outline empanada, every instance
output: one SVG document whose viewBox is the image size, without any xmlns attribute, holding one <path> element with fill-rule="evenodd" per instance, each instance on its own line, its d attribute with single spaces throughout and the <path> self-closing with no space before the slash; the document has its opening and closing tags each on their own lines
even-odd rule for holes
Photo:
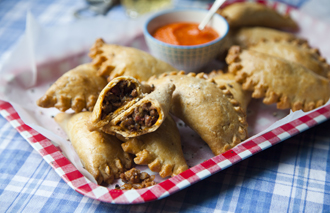
<svg viewBox="0 0 330 213">
<path fill-rule="evenodd" d="M 112 119 L 120 114 L 125 110 L 132 106 L 144 96 L 144 88 L 142 84 L 136 79 L 132 77 L 126 76 L 122 76 L 114 79 L 107 84 L 100 93 L 94 108 L 89 124 L 89 129 L 94 130 L 98 129 L 104 126 L 109 123 Z"/>
<path fill-rule="evenodd" d="M 330 84 L 329 80 L 317 74 L 300 64 L 277 57 L 251 50 L 242 50 L 237 46 L 232 46 L 226 59 L 226 60 L 229 65 L 229 72 L 236 74 L 236 80 L 240 83 L 242 83 L 242 89 L 253 91 L 252 96 L 254 98 L 260 98 L 265 97 L 262 101 L 266 104 L 270 104 L 277 103 L 277 108 L 282 109 L 290 108 L 294 111 L 302 109 L 304 111 L 308 111 L 318 107 L 327 102 L 330 96 Z"/>
<path fill-rule="evenodd" d="M 303 43 L 307 42 L 305 39 L 299 38 L 294 35 L 294 34 L 287 32 L 281 31 L 274 29 L 263 27 L 244 27 L 235 31 L 233 38 L 235 44 L 245 48 L 249 46 L 257 43 L 260 41 L 265 39 L 270 40 L 278 40 L 282 39 L 290 41 L 295 40 L 299 41 L 299 43 Z"/>
<path fill-rule="evenodd" d="M 176 69 L 170 65 L 158 59 L 143 51 L 134 48 L 117 45 L 113 44 L 107 44 L 101 39 L 97 39 L 90 51 L 89 56 L 93 59 L 92 63 L 98 70 L 98 74 L 102 76 L 109 76 L 108 79 L 109 81 L 119 76 L 130 76 L 135 78 L 141 81 L 146 81 L 150 76 L 157 75 L 169 71 L 175 71 Z"/>
<path fill-rule="evenodd" d="M 234 99 L 230 91 L 216 84 L 213 79 L 207 80 L 203 78 L 204 73 L 197 74 L 191 73 L 184 75 L 185 72 L 161 74 L 159 77 L 151 77 L 148 82 L 155 85 L 156 89 L 162 84 L 167 83 L 173 83 L 177 86 L 174 92 L 173 91 L 171 113 L 182 120 L 200 135 L 203 140 L 207 143 L 214 154 L 217 155 L 226 151 L 239 143 L 247 137 L 247 129 L 246 116 L 238 101 Z"/>
<path fill-rule="evenodd" d="M 281 29 L 294 30 L 298 30 L 298 26 L 296 22 L 288 15 L 283 15 L 279 13 L 273 9 L 263 4 L 252 2 L 237 2 L 239 3 L 234 3 L 218 11 L 219 14 L 226 18 L 231 28 L 236 28 L 250 26 L 260 26 Z"/>
<path fill-rule="evenodd" d="M 224 73 L 220 70 L 218 71 L 213 71 L 207 75 L 209 79 L 210 78 L 213 78 L 217 84 L 225 89 L 230 91 L 234 97 L 240 104 L 242 108 L 246 113 L 247 107 L 251 99 L 251 93 L 242 89 L 242 85 L 237 82 L 236 83 L 235 76 L 231 73 Z"/>
<path fill-rule="evenodd" d="M 252 50 L 268 54 L 273 56 L 280 57 L 287 60 L 299 63 L 303 65 L 307 68 L 324 77 L 330 78 L 330 66 L 326 62 L 325 58 L 321 57 L 319 50 L 315 48 L 311 48 L 307 43 L 299 44 L 299 41 L 290 41 L 281 39 L 283 40 L 265 40 L 261 41 L 256 44 L 249 47 L 250 50 Z"/>
<path fill-rule="evenodd" d="M 92 112 L 82 112 L 77 114 L 60 113 L 55 116 L 55 120 L 67 134 L 82 163 L 85 168 L 96 180 L 98 184 L 106 183 L 109 184 L 113 183 L 114 179 L 119 177 L 121 173 L 131 168 L 132 164 L 132 159 L 130 154 L 124 152 L 121 146 L 121 142 L 116 137 L 97 131 L 89 131 L 86 124 Z"/>
<path fill-rule="evenodd" d="M 151 171 L 158 172 L 160 176 L 164 178 L 168 176 L 174 176 L 188 169 L 182 150 L 181 145 L 180 134 L 175 122 L 169 114 L 161 126 L 154 132 L 130 139 L 124 143 L 122 145 L 123 150 L 128 153 L 135 154 L 134 162 L 139 165 L 148 165 Z"/>
<path fill-rule="evenodd" d="M 67 72 L 58 79 L 46 92 L 37 102 L 38 106 L 46 108 L 55 107 L 63 112 L 71 108 L 76 112 L 80 112 L 85 108 L 90 111 L 94 110 L 93 109 L 99 94 L 107 83 L 106 79 L 100 76 L 96 76 L 96 69 L 90 64 L 83 64 Z"/>
<path fill-rule="evenodd" d="M 171 83 L 157 87 L 152 93 L 146 95 L 140 100 L 117 116 L 112 119 L 109 123 L 101 128 L 101 130 L 107 133 L 111 134 L 115 133 L 127 138 L 130 137 L 136 137 L 148 133 L 153 132 L 160 127 L 163 122 L 168 114 L 171 105 L 172 95 L 175 88 L 175 85 Z"/>
</svg>

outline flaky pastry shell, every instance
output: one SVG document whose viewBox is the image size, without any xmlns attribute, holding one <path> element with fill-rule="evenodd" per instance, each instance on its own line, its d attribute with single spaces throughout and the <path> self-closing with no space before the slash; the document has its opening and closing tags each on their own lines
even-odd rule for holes
<svg viewBox="0 0 330 213">
<path fill-rule="evenodd" d="M 218 11 L 219 14 L 226 18 L 231 28 L 235 28 L 251 26 L 257 26 L 268 27 L 272 28 L 294 30 L 298 30 L 299 28 L 296 22 L 288 15 L 283 15 L 279 13 L 275 10 L 263 4 L 252 2 L 238 2 L 227 6 L 224 8 Z"/>
<path fill-rule="evenodd" d="M 146 95 L 140 100 L 127 109 L 117 116 L 112 119 L 109 123 L 101 128 L 101 130 L 107 133 L 111 134 L 115 133 L 120 135 L 126 138 L 135 137 L 148 133 L 153 132 L 160 127 L 163 122 L 168 114 L 171 106 L 172 94 L 175 89 L 175 84 L 169 83 L 156 88 L 154 91 Z"/>
<path fill-rule="evenodd" d="M 229 71 L 236 75 L 236 80 L 240 83 L 242 83 L 242 89 L 253 91 L 252 96 L 254 98 L 264 98 L 263 101 L 266 104 L 270 104 L 277 103 L 277 108 L 282 109 L 290 108 L 294 111 L 302 109 L 304 111 L 308 111 L 318 107 L 324 104 L 329 100 L 330 94 L 330 83 L 328 79 L 316 74 L 312 71 L 300 64 L 277 57 L 251 50 L 242 50 L 237 46 L 232 46 L 226 59 L 226 60 L 229 65 Z"/>
<path fill-rule="evenodd" d="M 116 137 L 97 131 L 89 131 L 86 124 L 92 112 L 81 112 L 77 114 L 60 113 L 55 116 L 55 120 L 67 134 L 84 167 L 95 179 L 98 184 L 106 183 L 109 184 L 113 183 L 114 179 L 119 177 L 121 173 L 132 167 L 132 159 L 130 154 L 124 152 L 121 146 L 121 142 Z"/>
<path fill-rule="evenodd" d="M 135 78 L 141 81 L 146 81 L 149 77 L 170 71 L 175 71 L 176 69 L 170 65 L 154 57 L 146 52 L 139 50 L 135 48 L 122 46 L 113 44 L 107 44 L 101 39 L 97 39 L 90 51 L 89 56 L 93 59 L 92 63 L 98 70 L 99 75 L 108 77 L 109 81 L 119 76 L 130 76 Z"/>
<path fill-rule="evenodd" d="M 175 122 L 172 117 L 168 115 L 162 125 L 156 131 L 137 137 L 131 138 L 121 145 L 125 152 L 130 153 L 135 155 L 134 162 L 139 165 L 148 165 L 151 171 L 155 172 L 159 172 L 159 175 L 163 178 L 170 176 L 174 176 L 188 169 L 188 165 L 186 163 L 181 146 L 180 134 Z"/>
<path fill-rule="evenodd" d="M 190 127 L 198 133 L 201 137 L 209 146 L 213 153 L 217 155 L 226 151 L 239 143 L 247 137 L 247 129 L 246 116 L 238 101 L 234 99 L 230 91 L 219 86 L 211 79 L 207 80 L 203 78 L 204 73 L 197 74 L 191 73 L 185 75 L 183 71 L 178 73 L 176 72 L 163 74 L 158 77 L 151 77 L 148 82 L 156 87 L 164 83 L 174 83 L 176 87 L 172 97 L 172 106 L 170 112 L 174 115 L 182 120 Z"/>
<path fill-rule="evenodd" d="M 280 40 L 263 40 L 254 45 L 250 46 L 249 49 L 252 50 L 268 54 L 273 56 L 280 57 L 287 60 L 302 64 L 307 68 L 324 77 L 330 78 L 330 66 L 326 62 L 325 58 L 322 57 L 318 49 L 310 47 L 307 42 L 302 44 L 296 40 L 289 41 L 282 39 Z"/>
<path fill-rule="evenodd" d="M 96 76 L 96 69 L 90 64 L 83 64 L 67 72 L 58 79 L 46 92 L 41 98 L 37 100 L 37 105 L 46 108 L 55 107 L 63 112 L 71 108 L 76 112 L 80 112 L 84 109 L 91 111 L 93 110 L 95 104 L 99 94 L 107 83 L 106 79 L 100 76 Z"/>
</svg>

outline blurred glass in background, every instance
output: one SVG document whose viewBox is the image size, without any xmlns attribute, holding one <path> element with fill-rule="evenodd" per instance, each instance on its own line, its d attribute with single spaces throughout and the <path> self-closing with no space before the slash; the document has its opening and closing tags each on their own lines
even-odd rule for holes
<svg viewBox="0 0 330 213">
<path fill-rule="evenodd" d="M 74 12 L 74 16 L 77 18 L 84 18 L 99 15 L 106 15 L 111 8 L 119 4 L 120 2 L 120 0 L 86 0 L 86 6 L 83 7 L 79 9 Z"/>
<path fill-rule="evenodd" d="M 121 3 L 125 9 L 126 14 L 130 17 L 133 18 L 139 17 L 138 16 L 146 13 L 168 8 L 172 7 L 172 0 L 121 0 Z"/>
</svg>

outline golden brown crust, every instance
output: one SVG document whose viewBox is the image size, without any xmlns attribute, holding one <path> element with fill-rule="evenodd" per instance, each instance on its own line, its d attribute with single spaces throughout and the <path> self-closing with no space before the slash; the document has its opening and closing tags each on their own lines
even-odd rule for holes
<svg viewBox="0 0 330 213">
<path fill-rule="evenodd" d="M 264 97 L 263 102 L 266 104 L 270 104 L 277 103 L 277 108 L 282 109 L 291 108 L 293 111 L 300 110 L 308 111 L 318 107 L 327 102 L 330 96 L 330 91 L 329 80 L 316 74 L 300 64 L 288 61 L 287 60 L 251 50 L 241 50 L 239 46 L 234 46 L 230 49 L 226 60 L 229 65 L 229 71 L 236 75 L 236 80 L 240 83 L 242 83 L 242 89 L 253 91 L 252 98 L 260 98 Z"/>
<path fill-rule="evenodd" d="M 237 82 L 236 83 L 235 76 L 231 73 L 224 73 L 223 71 L 219 70 L 217 71 L 213 71 L 208 74 L 208 78 L 213 78 L 214 80 L 219 86 L 224 87 L 225 90 L 229 90 L 233 95 L 235 99 L 239 102 L 243 110 L 246 112 L 247 108 L 248 105 L 251 99 L 251 93 L 242 89 L 242 85 Z"/>
<path fill-rule="evenodd" d="M 153 77 L 149 79 L 149 83 L 155 84 L 156 88 L 163 83 L 173 82 L 176 86 L 176 89 L 173 94 L 171 112 L 172 113 L 183 121 L 200 135 L 203 140 L 207 143 L 215 155 L 222 153 L 236 145 L 246 138 L 247 134 L 247 130 L 246 115 L 240 106 L 238 101 L 234 99 L 230 91 L 216 84 L 213 79 L 206 80 L 204 77 L 204 73 L 195 74 L 194 72 L 184 76 L 184 72 L 173 72 L 163 74 L 158 77 Z"/>
<path fill-rule="evenodd" d="M 60 113 L 55 116 L 55 120 L 67 134 L 82 163 L 85 168 L 96 180 L 98 184 L 106 183 L 109 184 L 113 183 L 114 179 L 119 177 L 121 173 L 132 167 L 132 159 L 130 155 L 122 150 L 120 141 L 116 137 L 97 131 L 89 131 L 86 124 L 92 112 L 82 112 L 77 114 Z"/>
<path fill-rule="evenodd" d="M 138 101 L 144 96 L 143 87 L 140 82 L 136 79 L 132 77 L 126 76 L 122 76 L 114 79 L 107 84 L 100 93 L 94 108 L 93 113 L 88 124 L 89 129 L 92 130 L 100 129 L 102 127 L 106 125 L 114 118 L 133 105 Z M 107 97 L 113 95 L 112 90 L 114 88 L 117 86 L 120 87 L 121 82 L 127 82 L 127 86 L 134 86 L 136 91 L 136 96 L 131 99 L 128 99 L 129 94 L 126 96 L 122 97 L 122 102 L 120 106 L 116 106 L 119 107 L 113 111 L 109 112 L 104 109 L 110 104 L 107 100 Z M 122 94 L 125 89 L 123 88 L 119 88 Z"/>
<path fill-rule="evenodd" d="M 97 39 L 90 51 L 89 56 L 93 59 L 92 63 L 98 70 L 98 74 L 102 76 L 109 76 L 108 80 L 110 81 L 115 78 L 119 76 L 130 76 L 135 78 L 140 81 L 144 81 L 153 75 L 157 75 L 169 71 L 175 71 L 176 69 L 170 65 L 158 59 L 143 51 L 134 48 L 111 44 L 107 44 L 101 39 Z"/>
<path fill-rule="evenodd" d="M 124 151 L 136 155 L 134 162 L 139 165 L 148 165 L 151 171 L 159 172 L 160 176 L 164 178 L 168 176 L 174 176 L 188 169 L 182 150 L 181 145 L 180 134 L 175 122 L 169 114 L 159 129 L 152 133 L 147 134 L 134 138 L 130 139 L 121 145 Z"/>
<path fill-rule="evenodd" d="M 283 15 L 279 13 L 273 9 L 263 4 L 252 2 L 239 2 L 230 5 L 218 11 L 219 14 L 226 18 L 231 28 L 236 28 L 250 26 L 260 26 L 280 29 L 297 30 L 299 28 L 296 22 L 288 15 Z"/>
<path fill-rule="evenodd" d="M 270 40 L 278 40 L 282 39 L 290 41 L 295 40 L 299 41 L 299 43 L 303 43 L 307 42 L 305 39 L 299 38 L 294 35 L 294 34 L 287 32 L 281 31 L 274 29 L 263 27 L 244 27 L 237 30 L 233 33 L 233 39 L 235 44 L 245 48 L 249 46 L 257 43 L 260 41 L 265 39 Z"/>
<path fill-rule="evenodd" d="M 148 133 L 153 132 L 159 128 L 165 119 L 169 112 L 171 104 L 172 94 L 175 89 L 175 85 L 171 83 L 165 84 L 160 87 L 158 87 L 151 93 L 146 95 L 140 100 L 117 116 L 112 119 L 109 123 L 101 128 L 101 130 L 107 133 L 111 134 L 115 133 L 127 138 L 132 137 L 136 137 Z M 140 128 L 134 129 L 127 129 L 123 123 L 127 118 L 133 115 L 136 111 L 144 108 L 144 105 L 149 105 L 150 109 L 156 110 L 158 114 L 158 117 L 154 124 L 148 126 L 144 120 Z"/>
<path fill-rule="evenodd" d="M 38 106 L 46 108 L 55 107 L 63 112 L 71 108 L 76 112 L 80 112 L 84 109 L 91 111 L 93 110 L 95 104 L 99 94 L 106 84 L 106 80 L 102 77 L 96 75 L 96 71 L 94 67 L 90 64 L 83 64 L 67 72 L 58 79 L 46 92 L 37 102 Z"/>
<path fill-rule="evenodd" d="M 315 48 L 312 48 L 306 43 L 301 44 L 299 41 L 295 40 L 290 41 L 282 39 L 280 40 L 263 40 L 254 45 L 250 46 L 249 49 L 252 50 L 268 54 L 273 56 L 280 57 L 287 60 L 302 64 L 307 68 L 322 76 L 327 78 L 330 77 L 330 65 L 326 63 L 325 59 L 321 56 L 319 50 Z"/>
</svg>

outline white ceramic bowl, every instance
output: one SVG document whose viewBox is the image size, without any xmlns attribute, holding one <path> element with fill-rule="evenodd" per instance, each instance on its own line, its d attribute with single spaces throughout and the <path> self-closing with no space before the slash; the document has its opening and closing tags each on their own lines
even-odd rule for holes
<svg viewBox="0 0 330 213">
<path fill-rule="evenodd" d="M 196 71 L 198 70 L 217 57 L 223 50 L 225 39 L 229 29 L 229 26 L 227 22 L 222 16 L 215 14 L 210 21 L 207 26 L 212 27 L 220 36 L 216 39 L 210 42 L 204 44 L 188 46 L 167 44 L 154 38 L 151 34 L 155 32 L 155 30 L 162 26 L 175 22 L 191 22 L 200 23 L 209 11 L 201 9 L 173 9 L 171 10 L 163 11 L 151 17 L 146 23 L 144 29 L 144 36 L 150 51 L 152 55 L 170 64 L 176 68 L 187 72 Z"/>
</svg>

